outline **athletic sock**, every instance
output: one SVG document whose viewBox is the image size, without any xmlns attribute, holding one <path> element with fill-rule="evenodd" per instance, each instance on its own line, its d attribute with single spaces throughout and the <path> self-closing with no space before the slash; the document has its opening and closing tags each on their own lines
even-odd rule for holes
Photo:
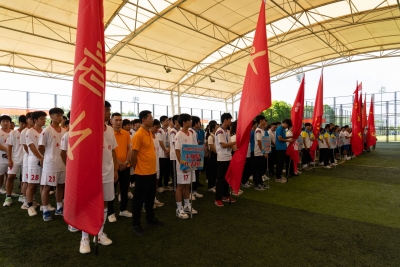
<svg viewBox="0 0 400 267">
<path fill-rule="evenodd" d="M 83 231 L 82 232 L 82 240 L 86 238 L 90 239 L 89 238 L 89 234 Z"/>
<path fill-rule="evenodd" d="M 42 210 L 43 208 L 43 213 L 47 212 L 48 210 L 48 206 L 46 205 L 41 206 L 43 207 Z"/>
<path fill-rule="evenodd" d="M 104 210 L 104 221 L 102 226 L 98 234 L 101 235 L 99 234 L 103 233 L 105 222 L 106 222 L 108 209 L 106 207 Z"/>
<path fill-rule="evenodd" d="M 33 206 L 33 202 L 29 202 L 28 204 L 27 202 L 28 207 L 29 207 Z M 26 200 L 25 199 L 25 201 L 26 201 Z"/>
<path fill-rule="evenodd" d="M 57 210 L 58 210 L 63 207 L 63 203 L 61 202 L 57 202 Z"/>
<path fill-rule="evenodd" d="M 25 206 L 28 205 L 26 197 L 23 197 L 23 202 Z"/>
<path fill-rule="evenodd" d="M 182 202 L 176 202 L 177 206 L 178 209 L 182 209 Z"/>
<path fill-rule="evenodd" d="M 188 206 L 189 203 L 189 199 L 184 199 L 185 206 Z"/>
</svg>

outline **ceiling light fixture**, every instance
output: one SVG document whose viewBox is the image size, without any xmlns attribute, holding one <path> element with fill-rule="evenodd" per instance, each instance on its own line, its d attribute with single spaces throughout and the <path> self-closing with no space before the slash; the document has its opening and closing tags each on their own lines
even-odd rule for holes
<svg viewBox="0 0 400 267">
<path fill-rule="evenodd" d="M 212 83 L 215 82 L 215 78 L 214 80 L 210 75 L 209 78 Z"/>
<path fill-rule="evenodd" d="M 171 69 L 165 66 L 164 67 L 164 68 L 166 72 L 167 73 L 171 72 Z"/>
</svg>

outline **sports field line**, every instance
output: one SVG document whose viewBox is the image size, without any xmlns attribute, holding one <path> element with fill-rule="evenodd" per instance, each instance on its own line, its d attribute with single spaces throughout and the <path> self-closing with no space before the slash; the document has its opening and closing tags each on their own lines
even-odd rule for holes
<svg viewBox="0 0 400 267">
<path fill-rule="evenodd" d="M 345 164 L 349 166 L 354 166 L 367 167 L 382 168 L 396 169 L 400 169 L 400 168 L 396 167 L 392 167 L 380 166 L 370 165 L 366 165 L 350 164 Z"/>
</svg>

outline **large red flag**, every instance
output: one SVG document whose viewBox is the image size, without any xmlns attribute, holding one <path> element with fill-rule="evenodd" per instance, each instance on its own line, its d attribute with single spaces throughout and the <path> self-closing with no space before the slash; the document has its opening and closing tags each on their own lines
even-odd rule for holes
<svg viewBox="0 0 400 267">
<path fill-rule="evenodd" d="M 252 121 L 259 113 L 271 106 L 271 94 L 270 77 L 268 55 L 268 51 L 266 31 L 265 6 L 265 2 L 261 1 L 261 6 L 251 53 L 249 59 L 241 99 L 239 110 L 236 136 L 237 148 L 238 148 L 233 157 L 226 175 L 226 180 L 231 186 L 234 192 L 238 192 L 240 186 L 241 178 L 248 148 Z"/>
<path fill-rule="evenodd" d="M 376 144 L 376 136 L 374 118 L 374 100 L 372 95 L 371 97 L 370 108 L 368 118 L 368 123 L 367 142 L 367 146 L 368 148 Z"/>
<path fill-rule="evenodd" d="M 294 140 L 297 140 L 300 135 L 302 126 L 302 122 L 304 110 L 304 94 L 305 76 L 303 76 L 297 95 L 291 110 L 292 129 L 293 137 Z M 293 142 L 289 144 L 289 145 L 286 152 L 290 157 L 296 165 L 300 160 L 298 150 L 293 149 L 295 148 L 296 142 Z"/>
<path fill-rule="evenodd" d="M 92 235 L 97 235 L 103 223 L 104 213 L 102 178 L 102 161 L 104 118 L 105 72 L 105 58 L 103 12 L 103 0 L 79 0 L 77 35 L 71 111 L 71 126 L 70 124 L 66 178 L 64 220 L 69 224 Z"/>
<path fill-rule="evenodd" d="M 352 122 L 352 137 L 351 139 L 352 151 L 355 156 L 357 156 L 362 153 L 363 149 L 363 145 L 362 138 L 363 134 L 361 131 L 361 127 L 360 106 L 358 93 L 360 89 L 361 87 L 362 89 L 362 85 L 360 82 L 360 85 L 356 88 L 353 106 L 351 122 Z"/>
<path fill-rule="evenodd" d="M 312 145 L 311 146 L 309 152 L 312 159 L 315 160 L 315 152 L 317 148 L 318 143 L 317 138 L 318 138 L 321 127 L 323 112 L 323 73 L 321 73 L 321 76 L 319 81 L 317 93 L 314 107 L 312 123 L 313 129 L 313 134 L 315 138 Z"/>
<path fill-rule="evenodd" d="M 362 130 L 363 132 L 366 126 L 367 128 L 367 120 L 366 105 L 366 94 L 365 92 L 364 102 L 362 108 Z"/>
</svg>

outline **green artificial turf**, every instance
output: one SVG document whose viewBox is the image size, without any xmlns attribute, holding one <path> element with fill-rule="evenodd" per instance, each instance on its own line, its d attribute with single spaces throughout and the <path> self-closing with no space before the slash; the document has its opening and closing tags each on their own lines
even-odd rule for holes
<svg viewBox="0 0 400 267">
<path fill-rule="evenodd" d="M 99 245 L 99 255 L 95 256 L 92 242 L 92 254 L 80 255 L 79 250 L 80 233 L 70 233 L 61 217 L 54 217 L 53 221 L 44 222 L 40 216 L 29 217 L 15 200 L 10 208 L 0 207 L 0 266 L 188 266 L 375 266 L 400 266 L 400 211 L 399 207 L 400 187 L 400 143 L 378 143 L 376 151 L 365 153 L 330 170 L 320 168 L 303 172 L 301 176 L 290 179 L 287 184 L 280 184 L 270 181 L 271 189 L 259 192 L 252 188 L 244 189 L 244 194 L 237 198 L 237 202 L 219 209 L 213 203 L 213 195 L 204 188 L 198 189 L 205 197 L 194 201 L 193 207 L 200 212 L 193 219 L 181 220 L 175 216 L 175 203 L 172 193 L 166 192 L 157 196 L 160 201 L 165 202 L 165 206 L 156 210 L 156 216 L 166 224 L 162 227 L 146 227 L 146 236 L 139 237 L 131 232 L 131 219 L 118 217 L 116 223 L 106 223 L 105 231 L 114 243 L 107 247 Z M 0 204 L 4 202 L 4 195 L 0 195 Z M 205 176 L 200 179 L 205 185 Z M 54 195 L 51 203 L 55 205 Z"/>
</svg>

